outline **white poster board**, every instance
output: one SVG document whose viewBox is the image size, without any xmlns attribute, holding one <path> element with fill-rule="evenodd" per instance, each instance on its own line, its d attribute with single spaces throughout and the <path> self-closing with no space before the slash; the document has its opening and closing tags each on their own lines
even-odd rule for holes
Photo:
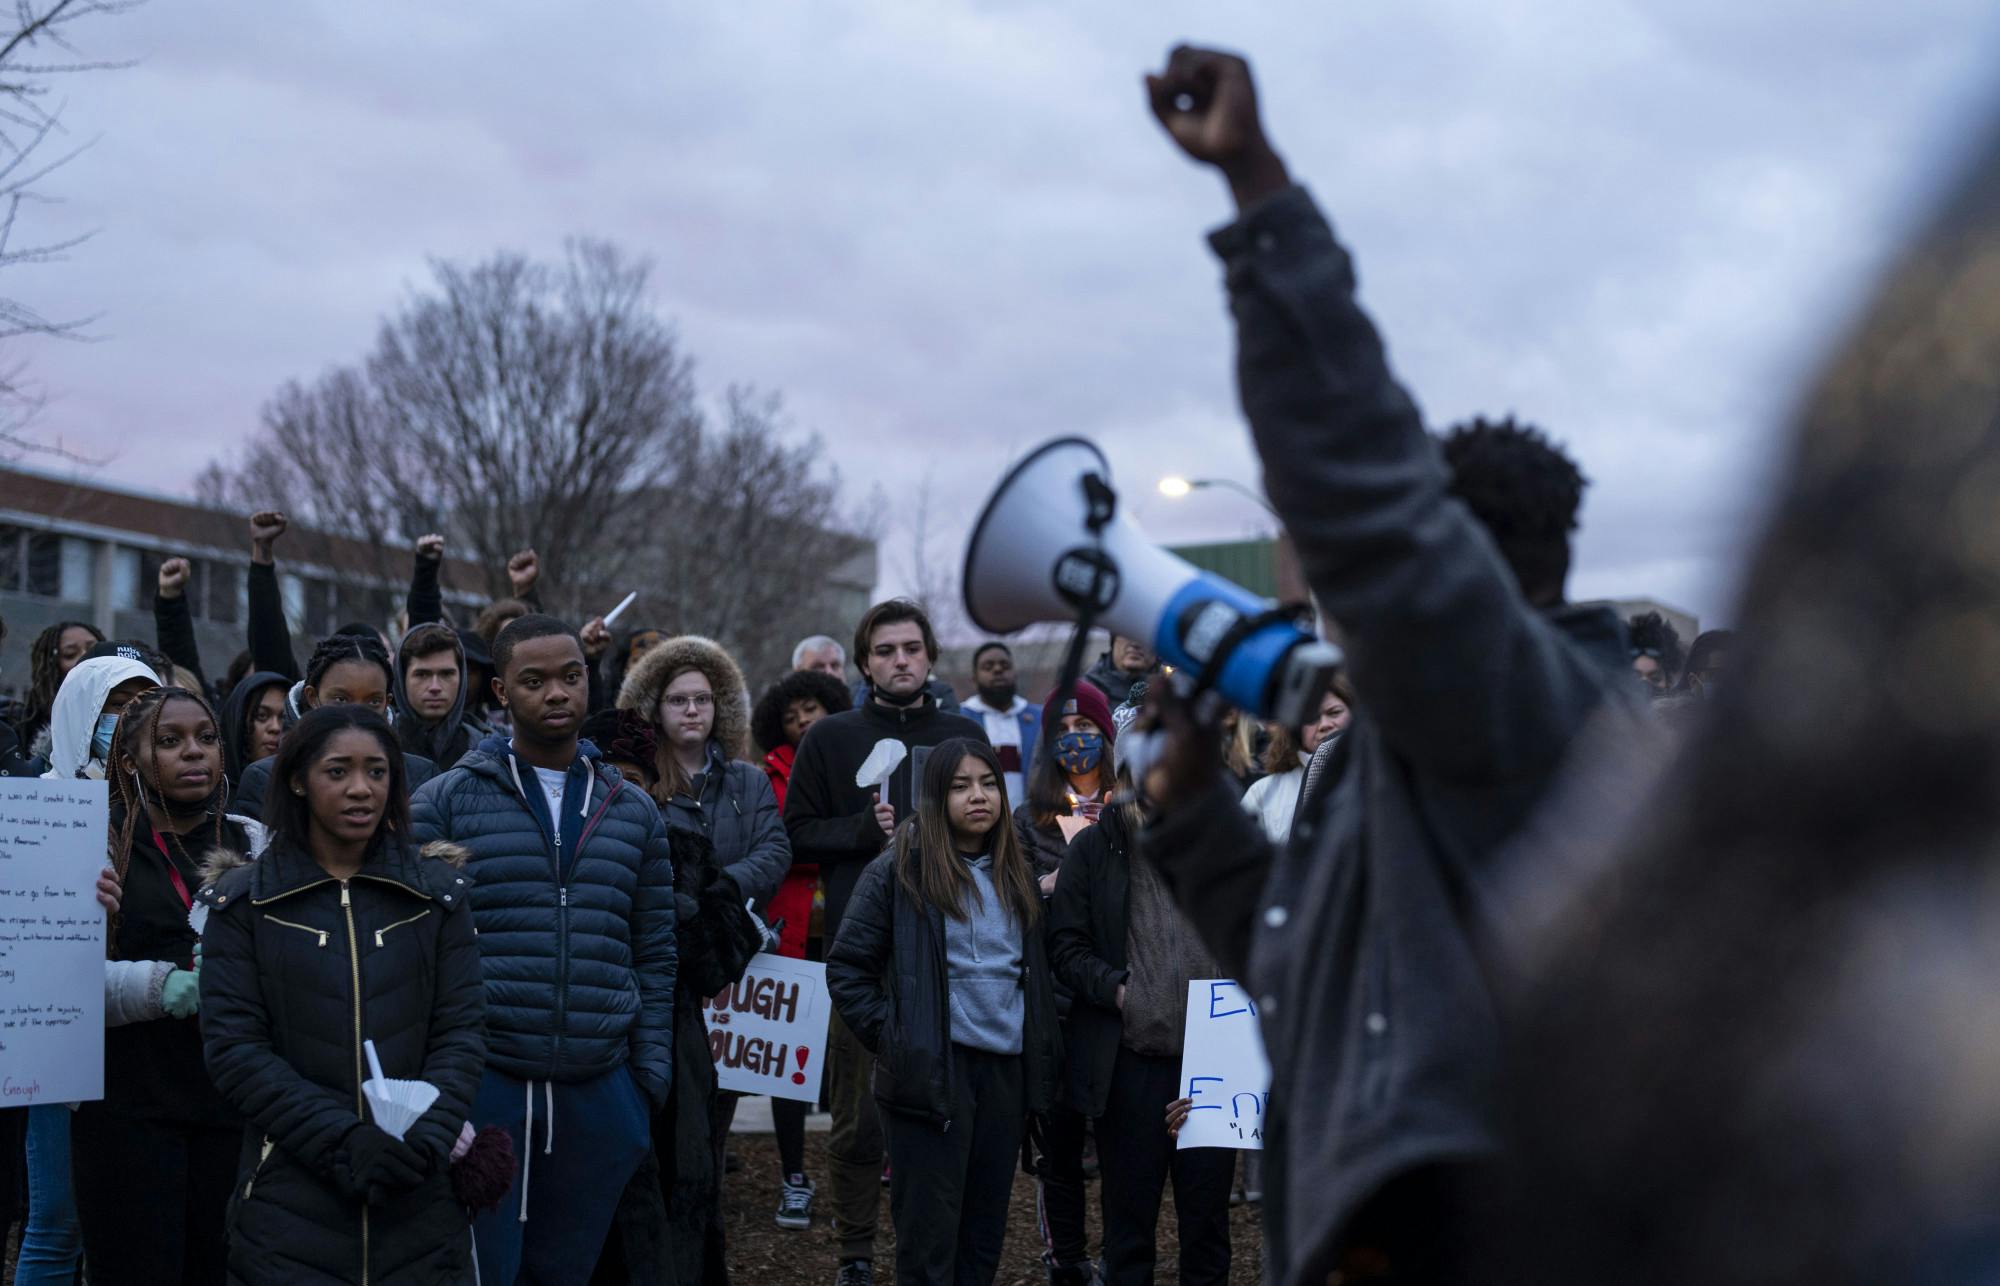
<svg viewBox="0 0 2000 1286">
<path fill-rule="evenodd" d="M 752 960 L 743 977 L 707 1002 L 704 1010 L 719 1089 L 814 1102 L 818 1101 L 831 1005 L 823 963 L 760 952 Z"/>
<path fill-rule="evenodd" d="M 104 781 L 0 778 L 0 1107 L 96 1100 L 103 1098 L 105 914 L 95 900 L 96 879 L 106 860 L 107 793 Z"/>
<path fill-rule="evenodd" d="M 1192 1107 L 1178 1137 L 1178 1148 L 1209 1147 L 1261 1150 L 1270 1076 L 1254 1003 L 1236 982 L 1219 979 L 1190 981 L 1180 1090 L 1182 1096 L 1192 1100 Z"/>
</svg>

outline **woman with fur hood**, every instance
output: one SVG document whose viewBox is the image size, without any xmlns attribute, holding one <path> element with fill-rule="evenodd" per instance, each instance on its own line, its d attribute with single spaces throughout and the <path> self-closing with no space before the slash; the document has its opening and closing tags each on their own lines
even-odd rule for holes
<svg viewBox="0 0 2000 1286">
<path fill-rule="evenodd" d="M 791 849 L 774 791 L 762 767 L 748 761 L 749 700 L 740 668 L 719 644 L 698 636 L 679 636 L 656 646 L 629 669 L 617 700 L 617 707 L 642 712 L 656 727 L 658 782 L 653 792 L 670 826 L 707 836 L 725 875 L 743 897 L 763 907 L 777 891 L 791 866 Z"/>
</svg>

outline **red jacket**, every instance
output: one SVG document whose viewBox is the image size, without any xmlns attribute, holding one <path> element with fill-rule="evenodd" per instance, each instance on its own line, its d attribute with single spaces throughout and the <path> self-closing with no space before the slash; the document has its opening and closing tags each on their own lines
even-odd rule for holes
<svg viewBox="0 0 2000 1286">
<path fill-rule="evenodd" d="M 804 958 L 818 877 L 818 865 L 795 863 L 776 894 L 767 905 L 766 917 L 773 923 L 783 920 L 777 953 L 792 958 Z M 783 745 L 764 755 L 764 766 L 782 811 L 796 751 L 795 746 Z"/>
</svg>

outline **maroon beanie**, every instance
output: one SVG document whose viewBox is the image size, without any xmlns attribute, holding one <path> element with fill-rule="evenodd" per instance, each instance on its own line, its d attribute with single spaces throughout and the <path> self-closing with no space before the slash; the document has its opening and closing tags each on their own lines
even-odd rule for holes
<svg viewBox="0 0 2000 1286">
<path fill-rule="evenodd" d="M 1053 690 L 1045 700 L 1042 709 L 1042 727 L 1049 728 L 1057 726 L 1064 715 L 1075 714 L 1090 719 L 1102 732 L 1107 749 L 1115 744 L 1117 729 L 1112 717 L 1108 700 L 1102 691 L 1092 683 L 1079 679 L 1072 699 L 1061 712 L 1054 707 L 1059 692 Z"/>
</svg>

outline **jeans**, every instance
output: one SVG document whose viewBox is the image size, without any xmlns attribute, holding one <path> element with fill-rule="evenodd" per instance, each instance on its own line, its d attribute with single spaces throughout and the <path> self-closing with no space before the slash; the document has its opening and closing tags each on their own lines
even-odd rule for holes
<svg viewBox="0 0 2000 1286">
<path fill-rule="evenodd" d="M 29 1107 L 27 1146 L 29 1177 L 29 1212 L 16 1265 L 15 1286 L 73 1286 L 82 1252 L 81 1234 L 70 1180 L 70 1108 L 63 1104 L 46 1104 Z"/>
</svg>

